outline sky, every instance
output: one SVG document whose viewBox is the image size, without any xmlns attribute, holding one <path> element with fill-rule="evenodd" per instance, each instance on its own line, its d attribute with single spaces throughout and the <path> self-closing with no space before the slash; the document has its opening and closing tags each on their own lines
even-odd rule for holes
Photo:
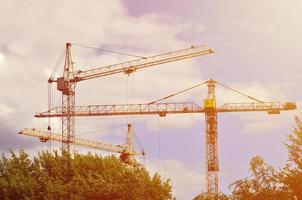
<svg viewBox="0 0 302 200">
<path fill-rule="evenodd" d="M 138 71 L 129 77 L 122 74 L 82 82 L 77 85 L 76 105 L 138 103 L 144 103 L 152 101 L 212 78 L 247 94 L 265 101 L 296 101 L 299 109 L 271 116 L 266 113 L 221 113 L 218 117 L 219 153 L 220 168 L 219 179 L 219 189 L 223 192 L 229 193 L 228 185 L 238 179 L 248 176 L 248 165 L 251 158 L 258 155 L 262 156 L 267 163 L 277 168 L 282 167 L 287 159 L 287 153 L 284 143 L 288 134 L 294 129 L 294 115 L 301 116 L 302 94 L 300 90 L 302 80 L 301 57 L 302 43 L 299 39 L 302 33 L 302 2 L 298 0 L 283 1 L 279 0 L 248 0 L 244 1 L 236 0 L 223 1 L 219 0 L 176 0 L 172 1 L 164 0 L 143 1 L 125 0 L 52 1 L 24 0 L 5 0 L 0 2 L 0 91 L 0 151 L 4 153 L 10 149 L 22 148 L 34 155 L 39 151 L 48 149 L 49 145 L 40 143 L 36 139 L 16 134 L 24 128 L 35 128 L 43 130 L 47 129 L 47 120 L 33 118 L 34 113 L 47 110 L 47 81 L 64 49 L 65 43 L 69 42 L 145 56 L 186 48 L 192 45 L 206 44 L 215 50 L 215 54 L 158 66 Z M 204 117 L 202 114 L 170 115 L 164 118 L 156 116 L 103 117 L 81 118 L 76 119 L 76 136 L 118 145 L 124 142 L 127 123 L 134 123 L 135 132 L 147 154 L 146 158 L 140 159 L 152 173 L 159 171 L 163 178 L 170 178 L 173 188 L 173 195 L 181 200 L 190 199 L 204 190 Z M 72 46 L 72 54 L 75 68 L 81 70 L 90 69 L 133 59 L 134 58 Z M 202 87 L 168 100 L 166 102 L 192 101 L 200 106 L 206 95 L 206 88 Z M 217 86 L 216 95 L 218 105 L 228 102 L 249 102 L 252 101 Z M 60 106 L 60 95 L 54 84 L 53 94 L 54 98 L 53 105 Z M 60 130 L 60 119 L 52 119 L 52 130 L 58 134 Z M 61 64 L 56 71 L 56 77 L 60 76 L 63 67 Z M 82 153 L 90 149 L 77 148 Z M 53 143 L 53 148 L 59 148 L 59 144 Z M 105 155 L 109 153 L 97 152 Z"/>
</svg>

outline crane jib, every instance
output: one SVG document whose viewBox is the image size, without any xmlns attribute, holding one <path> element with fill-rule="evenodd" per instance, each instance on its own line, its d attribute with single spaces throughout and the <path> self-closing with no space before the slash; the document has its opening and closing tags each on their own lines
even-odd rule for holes
<svg viewBox="0 0 302 200">
<path fill-rule="evenodd" d="M 262 103 L 258 102 L 236 103 L 228 103 L 218 107 L 204 107 L 199 106 L 194 103 L 190 102 L 182 102 L 180 103 L 166 103 L 144 104 L 129 104 L 107 105 L 76 106 L 72 115 L 80 117 L 87 116 L 102 116 L 125 115 L 152 115 L 157 114 L 161 116 L 166 116 L 166 114 L 196 113 L 204 113 L 208 110 L 212 108 L 216 113 L 225 112 L 266 112 L 269 114 L 278 114 L 282 111 L 292 110 L 296 109 L 296 104 L 292 102 L 287 102 L 283 103 L 277 102 L 264 102 Z M 63 112 L 61 107 L 55 107 L 48 111 L 36 114 L 35 117 L 41 118 L 52 117 L 60 117 L 65 116 L 68 114 Z"/>
<path fill-rule="evenodd" d="M 73 82 L 78 82 L 84 80 L 106 76 L 118 73 L 123 73 L 128 74 L 133 72 L 138 69 L 149 67 L 166 63 L 195 57 L 209 54 L 214 53 L 214 50 L 205 46 L 198 46 L 187 49 L 181 50 L 168 53 L 161 54 L 140 59 L 133 60 L 125 62 L 107 66 L 93 69 L 84 71 L 79 70 L 74 72 L 74 78 L 69 81 Z"/>
</svg>

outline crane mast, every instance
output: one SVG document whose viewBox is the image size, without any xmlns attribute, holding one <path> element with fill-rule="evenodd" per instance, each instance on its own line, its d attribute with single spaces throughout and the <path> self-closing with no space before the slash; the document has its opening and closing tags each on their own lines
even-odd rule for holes
<svg viewBox="0 0 302 200">
<path fill-rule="evenodd" d="M 58 90 L 62 92 L 62 113 L 65 113 L 66 115 L 62 117 L 61 125 L 62 131 L 62 148 L 66 150 L 70 153 L 70 144 L 74 143 L 75 133 L 75 119 L 74 115 L 75 97 L 75 88 L 76 82 L 71 82 L 74 78 L 74 71 L 71 53 L 71 45 L 72 44 L 68 43 L 66 45 L 64 66 L 63 77 L 58 78 L 57 83 L 58 81 L 57 88 Z"/>
<path fill-rule="evenodd" d="M 205 168 L 206 186 L 206 190 L 211 193 L 215 194 L 218 193 L 218 175 L 219 167 L 218 154 L 217 131 L 217 114 L 215 94 L 215 81 L 211 79 L 207 82 L 208 90 L 207 99 L 204 100 L 205 118 Z"/>
<path fill-rule="evenodd" d="M 134 152 L 134 148 L 133 144 L 134 140 L 133 135 L 134 132 L 132 124 L 129 124 L 127 125 L 128 129 L 126 139 L 125 150 L 126 148 L 128 152 Z"/>
</svg>

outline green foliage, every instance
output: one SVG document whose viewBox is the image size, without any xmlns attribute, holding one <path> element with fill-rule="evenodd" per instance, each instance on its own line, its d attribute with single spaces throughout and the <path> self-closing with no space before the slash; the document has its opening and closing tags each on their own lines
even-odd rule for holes
<svg viewBox="0 0 302 200">
<path fill-rule="evenodd" d="M 289 141 L 286 145 L 288 149 L 289 155 L 289 161 L 295 164 L 297 168 L 298 169 L 302 170 L 302 128 L 298 129 L 295 129 L 293 133 L 290 136 L 289 134 L 288 141 Z"/>
<path fill-rule="evenodd" d="M 230 185 L 230 188 L 232 188 L 232 199 L 237 200 L 241 199 L 252 200 L 267 200 L 271 199 L 286 200 L 295 200 L 302 199 L 302 129 L 297 128 L 289 135 L 287 144 L 289 160 L 285 167 L 280 170 L 276 170 L 272 167 L 266 164 L 262 158 L 258 156 L 252 159 L 250 165 L 251 176 L 244 179 L 238 180 Z"/>
<path fill-rule="evenodd" d="M 289 155 L 289 162 L 283 169 L 280 174 L 280 179 L 281 179 L 284 186 L 284 190 L 290 193 L 298 199 L 302 199 L 302 129 L 301 127 L 296 129 L 295 129 L 293 133 L 288 137 L 288 142 L 286 145 L 288 149 Z"/>
<path fill-rule="evenodd" d="M 119 159 L 113 156 L 103 157 L 91 154 L 85 155 L 76 154 L 73 158 L 66 152 L 41 152 L 37 158 L 30 159 L 24 151 L 20 150 L 18 155 L 11 151 L 9 159 L 3 155 L 0 161 L 0 199 L 75 199 L 79 200 L 86 199 L 115 200 L 115 199 L 124 200 L 139 200 L 143 199 L 150 200 L 167 200 L 172 198 L 171 193 L 171 188 L 169 180 L 163 182 L 157 173 L 152 178 L 147 171 L 141 167 L 131 167 L 122 163 Z"/>
<path fill-rule="evenodd" d="M 227 196 L 221 193 L 214 195 L 207 193 L 203 193 L 193 198 L 193 200 L 228 200 L 231 199 Z"/>
<path fill-rule="evenodd" d="M 229 187 L 233 188 L 232 195 L 232 199 L 239 200 L 243 199 L 252 200 L 267 200 L 272 199 L 270 200 L 278 199 L 282 200 L 283 199 L 291 199 L 290 195 L 285 192 L 282 187 L 282 183 L 279 178 L 279 172 L 275 171 L 273 167 L 267 165 L 261 157 L 257 156 L 252 159 L 250 163 L 250 170 L 252 173 L 251 177 L 236 181 Z"/>
</svg>

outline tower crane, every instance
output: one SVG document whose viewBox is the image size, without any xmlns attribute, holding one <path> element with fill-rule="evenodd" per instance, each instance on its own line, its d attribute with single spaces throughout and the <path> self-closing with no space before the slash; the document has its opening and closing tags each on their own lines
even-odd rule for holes
<svg viewBox="0 0 302 200">
<path fill-rule="evenodd" d="M 293 102 L 287 102 L 283 103 L 277 102 L 264 102 L 222 84 L 214 80 L 211 79 L 188 89 L 191 89 L 204 84 L 207 84 L 208 90 L 206 99 L 203 102 L 203 106 L 200 106 L 192 102 L 170 103 L 159 103 L 157 102 L 171 97 L 189 90 L 187 89 L 153 102 L 145 104 L 130 104 L 108 105 L 75 106 L 73 117 L 88 116 L 102 116 L 125 115 L 150 115 L 157 114 L 162 117 L 164 117 L 168 114 L 180 114 L 205 113 L 205 167 L 206 189 L 207 193 L 216 194 L 218 191 L 218 180 L 219 164 L 218 155 L 217 114 L 223 112 L 266 112 L 269 114 L 280 114 L 281 111 L 287 111 L 296 109 L 296 104 Z M 226 103 L 220 106 L 216 106 L 215 87 L 218 84 L 232 90 L 253 100 L 253 102 L 235 103 Z M 40 118 L 51 117 L 64 117 L 67 115 L 61 107 L 56 107 L 44 112 L 38 113 L 34 116 Z"/>
<path fill-rule="evenodd" d="M 65 50 L 65 60 L 64 65 L 63 76 L 58 78 L 55 80 L 53 76 L 49 78 L 48 82 L 50 83 L 57 82 L 57 88 L 62 94 L 62 113 L 65 113 L 62 116 L 62 137 L 67 139 L 62 140 L 62 147 L 70 153 L 70 143 L 74 143 L 75 131 L 75 120 L 74 116 L 75 110 L 75 92 L 76 84 L 81 81 L 107 76 L 119 73 L 123 73 L 128 75 L 134 72 L 139 69 L 145 68 L 162 64 L 195 57 L 214 53 L 213 49 L 209 48 L 205 45 L 201 46 L 192 46 L 186 49 L 170 52 L 148 57 L 143 57 L 139 59 L 129 61 L 98 68 L 88 70 L 84 71 L 79 70 L 75 71 L 74 68 L 72 58 L 71 49 L 72 43 L 66 43 Z M 48 129 L 50 132 L 50 125 Z"/>
<path fill-rule="evenodd" d="M 134 156 L 139 155 L 145 155 L 145 153 L 143 149 L 142 148 L 140 152 L 136 152 L 134 148 L 134 141 L 133 137 L 134 133 L 132 124 L 127 124 L 128 128 L 127 133 L 126 140 L 125 144 L 121 145 L 115 145 L 98 142 L 80 138 L 75 138 L 74 140 L 74 144 L 80 146 L 101 150 L 118 153 L 120 154 L 120 158 L 122 162 L 129 164 L 133 164 L 135 163 Z M 39 138 L 41 142 L 46 142 L 50 140 L 55 141 L 62 142 L 62 136 L 59 134 L 52 133 L 49 136 L 49 132 L 26 128 L 21 131 L 18 134 L 30 136 L 34 137 Z M 63 138 L 64 141 L 68 138 Z"/>
</svg>

